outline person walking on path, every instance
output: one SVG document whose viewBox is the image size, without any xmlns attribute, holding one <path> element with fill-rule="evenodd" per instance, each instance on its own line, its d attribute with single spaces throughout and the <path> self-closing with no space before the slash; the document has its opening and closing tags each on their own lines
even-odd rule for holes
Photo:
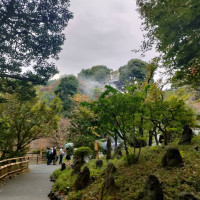
<svg viewBox="0 0 200 200">
<path fill-rule="evenodd" d="M 47 165 L 50 165 L 51 164 L 52 152 L 50 148 L 48 146 L 47 149 Z"/>
<path fill-rule="evenodd" d="M 73 147 L 70 147 L 66 148 L 66 164 L 69 165 L 70 165 L 71 156 L 73 155 Z"/>
<path fill-rule="evenodd" d="M 55 145 L 53 148 L 53 165 L 56 165 L 57 159 L 57 153 Z"/>
<path fill-rule="evenodd" d="M 64 154 L 63 147 L 61 147 L 59 151 L 59 164 L 62 164 L 62 162 Z"/>
</svg>

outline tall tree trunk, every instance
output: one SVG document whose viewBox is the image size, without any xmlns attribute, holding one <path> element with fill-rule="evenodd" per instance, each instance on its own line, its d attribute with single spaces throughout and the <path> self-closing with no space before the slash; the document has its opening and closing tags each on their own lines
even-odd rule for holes
<svg viewBox="0 0 200 200">
<path fill-rule="evenodd" d="M 144 120 L 142 115 L 140 119 L 140 123 L 139 132 L 142 137 L 144 135 L 143 128 L 143 122 Z"/>
<path fill-rule="evenodd" d="M 149 139 L 148 146 L 152 146 L 153 132 L 151 129 L 149 132 Z"/>
<path fill-rule="evenodd" d="M 119 150 L 117 144 L 117 132 L 115 128 L 114 132 L 115 132 L 114 138 L 115 142 L 114 155 L 114 156 L 118 158 Z"/>
<path fill-rule="evenodd" d="M 124 144 L 126 155 L 129 155 L 127 144 L 126 138 L 124 134 L 124 138 L 123 136 L 124 140 Z"/>
<path fill-rule="evenodd" d="M 165 129 L 164 134 L 164 144 L 165 146 L 168 145 L 168 144 L 167 131 Z"/>
<path fill-rule="evenodd" d="M 107 139 L 107 145 L 106 158 L 107 160 L 111 159 L 111 139 L 109 136 Z"/>
<path fill-rule="evenodd" d="M 137 155 L 137 159 L 138 161 L 141 153 L 141 145 L 139 148 L 138 157 Z"/>
<path fill-rule="evenodd" d="M 117 145 L 117 138 L 118 140 L 117 135 L 117 131 L 115 129 L 114 134 L 115 132 L 114 136 L 115 144 L 115 148 Z"/>
</svg>

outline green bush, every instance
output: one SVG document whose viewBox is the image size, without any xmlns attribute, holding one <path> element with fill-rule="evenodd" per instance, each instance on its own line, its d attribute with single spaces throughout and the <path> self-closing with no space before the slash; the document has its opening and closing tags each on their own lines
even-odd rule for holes
<svg viewBox="0 0 200 200">
<path fill-rule="evenodd" d="M 135 156 L 134 154 L 130 154 L 126 156 L 125 155 L 124 159 L 128 165 L 135 164 L 139 161 L 138 160 Z"/>
<path fill-rule="evenodd" d="M 79 159 L 83 160 L 85 156 L 88 156 L 93 154 L 93 151 L 88 147 L 79 147 L 74 153 L 74 157 L 75 159 Z"/>
<path fill-rule="evenodd" d="M 77 178 L 77 174 L 73 174 L 72 176 L 72 169 L 70 168 L 66 168 L 65 170 L 61 172 L 61 173 L 56 180 L 55 184 L 53 186 L 53 191 L 59 191 L 61 193 L 66 194 L 68 193 L 67 188 L 69 188 L 69 192 L 72 191 L 73 191 L 76 178 Z"/>
<path fill-rule="evenodd" d="M 50 175 L 50 179 L 55 179 L 56 180 L 62 173 L 61 169 L 58 169 L 54 171 L 53 174 Z"/>
<path fill-rule="evenodd" d="M 96 136 L 92 135 L 91 136 L 89 135 L 90 136 L 86 135 L 82 135 L 75 137 L 73 140 L 74 146 L 77 148 L 82 147 L 84 147 L 82 146 L 88 147 L 92 149 L 94 149 L 94 143 L 96 139 Z"/>
</svg>

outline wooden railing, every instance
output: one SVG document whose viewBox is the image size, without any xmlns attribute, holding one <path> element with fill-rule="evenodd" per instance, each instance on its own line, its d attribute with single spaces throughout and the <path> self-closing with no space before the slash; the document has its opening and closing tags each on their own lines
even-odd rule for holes
<svg viewBox="0 0 200 200">
<path fill-rule="evenodd" d="M 29 160 L 24 157 L 20 157 L 16 158 L 13 158 L 0 161 L 0 180 L 6 177 L 18 172 L 22 172 L 24 170 L 28 169 L 28 166 Z"/>
</svg>

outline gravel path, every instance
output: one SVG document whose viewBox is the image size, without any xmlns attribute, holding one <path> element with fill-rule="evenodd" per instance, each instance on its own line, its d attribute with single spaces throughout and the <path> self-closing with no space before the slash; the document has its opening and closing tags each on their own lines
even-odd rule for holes
<svg viewBox="0 0 200 200">
<path fill-rule="evenodd" d="M 52 186 L 52 182 L 49 181 L 49 177 L 52 172 L 60 167 L 59 165 L 48 165 L 50 166 L 44 165 L 30 165 L 29 168 L 30 168 L 30 172 L 15 177 L 6 182 L 4 185 L 0 186 L 0 200 L 49 200 L 48 195 L 50 191 Z"/>
</svg>

